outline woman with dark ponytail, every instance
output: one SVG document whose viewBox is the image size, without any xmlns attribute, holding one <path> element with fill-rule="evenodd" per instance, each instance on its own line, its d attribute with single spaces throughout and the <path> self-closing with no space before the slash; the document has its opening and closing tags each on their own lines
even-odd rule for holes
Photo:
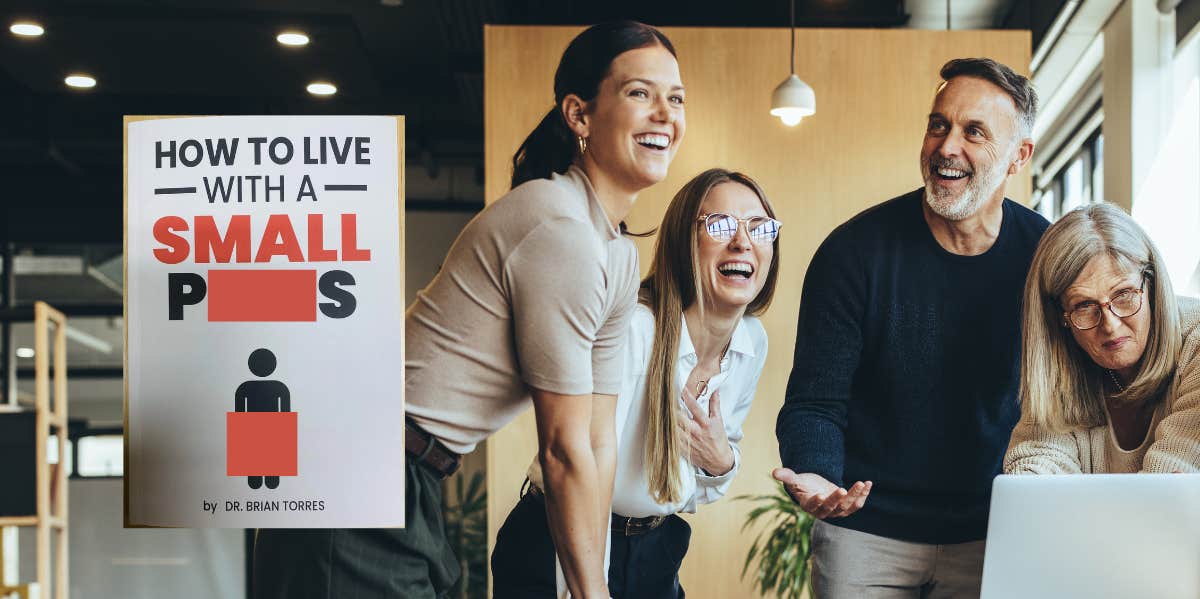
<svg viewBox="0 0 1200 599">
<path fill-rule="evenodd" d="M 683 598 L 678 572 L 690 541 L 690 526 L 677 515 L 722 498 L 739 470 L 742 424 L 749 411 L 767 354 L 767 335 L 758 318 L 771 303 L 779 269 L 778 235 L 781 225 L 760 186 L 744 174 L 712 168 L 696 176 L 677 193 L 667 209 L 660 228 L 650 271 L 642 282 L 637 305 L 626 334 L 624 368 L 617 407 L 618 457 L 612 508 L 608 573 L 609 591 L 614 599 Z M 562 577 L 556 575 L 555 556 L 540 497 L 544 473 L 536 460 L 529 470 L 529 488 L 500 529 L 493 558 L 494 598 L 503 599 L 562 596 Z"/>
<path fill-rule="evenodd" d="M 621 174 L 601 172 L 626 168 L 617 156 L 609 155 L 609 150 L 632 151 L 639 145 L 666 154 L 643 164 L 663 176 L 683 134 L 683 88 L 679 80 L 674 48 L 668 38 L 655 28 L 631 21 L 596 24 L 573 39 L 564 52 L 555 74 L 554 85 L 555 103 L 513 155 L 512 189 L 534 179 L 549 179 L 554 174 L 563 174 L 573 165 L 577 165 L 590 177 Z M 646 115 L 619 114 L 623 109 L 634 106 L 633 100 L 663 102 L 674 109 L 675 131 L 646 123 L 631 123 L 625 119 Z M 637 75 L 637 70 L 663 68 L 675 71 L 673 81 L 652 82 L 668 86 L 654 91 L 663 94 L 655 99 L 650 97 L 649 81 L 615 80 L 612 76 Z M 658 132 L 671 135 L 666 147 L 641 143 L 631 139 L 613 140 L 614 135 Z M 613 116 L 618 120 L 589 135 L 585 110 L 590 103 L 593 113 L 598 108 L 613 113 L 602 115 L 593 114 L 591 118 Z M 596 102 L 602 92 L 623 94 L 618 103 Z M 620 56 L 635 49 L 645 51 L 618 61 Z M 662 179 L 661 175 L 657 180 L 636 186 L 638 191 Z M 613 73 L 614 62 L 617 67 L 628 69 L 628 73 Z M 620 129 L 634 126 L 632 131 Z M 658 75 L 670 77 L 670 72 Z"/>
<path fill-rule="evenodd" d="M 255 547 L 254 598 L 404 597 L 425 599 L 443 596 L 459 576 L 457 561 L 446 544 L 438 480 L 454 472 L 460 457 L 533 404 L 537 421 L 540 466 L 544 475 L 544 514 L 567 587 L 575 598 L 609 598 L 603 562 L 616 459 L 615 405 L 621 385 L 623 337 L 635 305 L 639 272 L 636 248 L 619 227 L 641 191 L 663 179 L 684 133 L 683 89 L 672 45 L 658 30 L 636 22 L 595 25 L 577 36 L 565 51 L 555 76 L 555 104 L 514 155 L 512 191 L 486 208 L 466 226 L 450 250 L 439 273 L 406 312 L 406 529 L 260 530 Z"/>
</svg>

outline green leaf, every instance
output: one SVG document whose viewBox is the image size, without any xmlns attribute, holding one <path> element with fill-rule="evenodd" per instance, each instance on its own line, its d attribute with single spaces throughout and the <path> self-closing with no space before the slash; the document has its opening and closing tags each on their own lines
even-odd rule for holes
<svg viewBox="0 0 1200 599">
<path fill-rule="evenodd" d="M 455 479 L 452 485 L 448 483 L 442 506 L 447 540 L 458 559 L 462 570 L 462 576 L 448 596 L 458 599 L 483 599 L 487 597 L 486 513 L 487 501 L 484 474 L 476 471 L 471 477 L 460 476 Z"/>
<path fill-rule="evenodd" d="M 744 580 L 749 572 L 753 572 L 753 587 L 759 595 L 777 597 L 781 599 L 800 599 L 810 582 L 810 571 L 808 561 L 811 551 L 810 536 L 814 520 L 800 509 L 781 484 L 776 481 L 774 495 L 739 495 L 735 500 L 753 502 L 754 506 L 748 513 L 741 528 L 743 532 L 760 528 L 747 552 L 741 575 Z"/>
</svg>

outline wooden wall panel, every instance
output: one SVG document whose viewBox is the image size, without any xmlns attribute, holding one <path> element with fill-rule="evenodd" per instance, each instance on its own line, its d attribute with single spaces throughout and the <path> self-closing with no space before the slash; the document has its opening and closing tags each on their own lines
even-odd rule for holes
<svg viewBox="0 0 1200 599">
<path fill-rule="evenodd" d="M 796 319 L 805 268 L 817 246 L 834 227 L 865 208 L 920 186 L 919 149 L 939 67 L 949 58 L 987 55 L 1027 73 L 1030 56 L 1029 32 L 800 29 L 796 35 L 796 72 L 816 90 L 817 114 L 790 129 L 768 114 L 771 92 L 788 74 L 789 39 L 787 29 L 726 29 L 664 28 L 677 49 L 687 97 L 687 133 L 666 180 L 643 193 L 628 221 L 633 231 L 656 227 L 670 198 L 690 177 L 713 165 L 740 170 L 757 179 L 772 200 L 782 222 L 781 273 L 775 301 L 764 322 L 770 334 L 770 352 L 753 408 L 745 425 L 744 465 L 727 498 L 688 518 L 693 527 L 692 546 L 682 570 L 682 582 L 691 598 L 752 597 L 751 586 L 738 578 L 752 536 L 739 533 L 748 504 L 728 500 L 734 495 L 771 492 L 770 470 L 779 464 L 774 425 L 790 369 Z M 507 191 L 513 151 L 552 105 L 552 77 L 563 48 L 581 28 L 492 26 L 485 28 L 485 148 L 487 201 L 493 201 Z M 531 410 L 487 443 L 489 551 L 500 523 L 515 503 L 524 474 L 537 446 Z M 1026 171 L 1009 182 L 1009 196 L 1027 203 L 1031 181 Z M 653 239 L 638 240 L 643 273 L 649 263 Z"/>
</svg>

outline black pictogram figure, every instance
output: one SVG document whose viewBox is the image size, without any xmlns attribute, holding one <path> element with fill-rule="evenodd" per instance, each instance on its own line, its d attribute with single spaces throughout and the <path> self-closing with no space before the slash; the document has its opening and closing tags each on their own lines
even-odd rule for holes
<svg viewBox="0 0 1200 599">
<path fill-rule="evenodd" d="M 278 380 L 248 380 L 239 385 L 235 392 L 235 412 L 290 412 L 290 394 L 286 385 Z M 258 377 L 266 377 L 273 373 L 276 367 L 276 357 L 269 349 L 261 348 L 253 351 L 249 356 L 248 365 L 251 372 Z M 262 487 L 264 476 L 247 476 L 248 485 L 253 489 Z M 279 484 L 279 476 L 265 476 L 266 487 L 274 490 Z"/>
</svg>

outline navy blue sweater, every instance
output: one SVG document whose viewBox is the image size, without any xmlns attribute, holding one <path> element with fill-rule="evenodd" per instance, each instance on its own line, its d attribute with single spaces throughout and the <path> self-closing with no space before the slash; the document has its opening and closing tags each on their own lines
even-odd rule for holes
<svg viewBox="0 0 1200 599">
<path fill-rule="evenodd" d="M 863 509 L 848 517 L 829 520 L 831 524 L 906 541 L 943 544 L 979 540 L 985 537 L 991 487 L 1019 414 L 1018 396 L 1021 293 L 1034 250 L 1048 223 L 1042 216 L 1009 200 L 1004 200 L 1002 225 L 997 240 L 985 254 L 964 257 L 944 250 L 933 236 L 922 214 L 923 190 L 916 190 L 864 211 L 832 232 L 818 249 L 805 276 L 793 366 L 777 427 L 782 463 L 797 472 L 814 472 L 843 487 L 867 479 L 875 483 Z"/>
</svg>

